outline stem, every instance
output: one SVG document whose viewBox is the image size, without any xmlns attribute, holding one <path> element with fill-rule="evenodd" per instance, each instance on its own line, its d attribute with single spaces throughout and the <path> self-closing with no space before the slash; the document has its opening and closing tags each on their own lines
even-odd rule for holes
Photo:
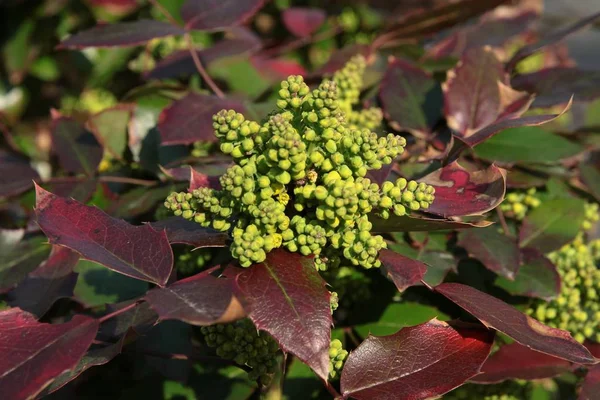
<svg viewBox="0 0 600 400">
<path fill-rule="evenodd" d="M 155 7 L 168 19 L 170 23 L 176 26 L 180 25 L 170 13 L 159 3 L 155 0 L 149 0 L 150 3 Z"/>
<path fill-rule="evenodd" d="M 361 342 L 360 341 L 356 336 L 352 328 L 348 327 L 344 327 L 346 328 L 343 328 L 345 335 L 346 333 L 352 342 L 353 342 L 354 346 L 358 347 L 359 346 Z"/>
<path fill-rule="evenodd" d="M 333 399 L 341 399 L 342 397 L 340 393 L 338 393 L 336 389 L 327 381 L 323 381 L 324 384 L 329 393 L 335 398 Z"/>
<path fill-rule="evenodd" d="M 501 211 L 499 207 L 496 207 L 496 211 L 501 225 L 504 233 L 506 236 L 510 236 L 510 231 L 505 219 L 503 212 Z"/>
<path fill-rule="evenodd" d="M 309 44 L 320 41 L 328 39 L 334 37 L 341 32 L 341 28 L 338 24 L 331 29 L 327 31 L 322 32 L 314 36 L 308 36 L 299 38 L 288 43 L 278 47 L 274 47 L 262 52 L 262 56 L 266 58 L 270 58 L 289 51 L 295 50 Z"/>
<path fill-rule="evenodd" d="M 188 31 L 184 36 L 189 50 L 197 70 L 206 83 L 216 95 L 220 98 L 225 98 L 224 94 L 212 79 L 207 72 L 203 66 L 195 48 L 194 49 L 193 42 L 191 36 Z"/>
<path fill-rule="evenodd" d="M 124 183 L 142 186 L 153 186 L 157 184 L 157 181 L 149 180 L 145 180 L 126 177 L 112 176 L 101 176 L 98 178 L 101 182 L 114 183 Z"/>
<path fill-rule="evenodd" d="M 111 313 L 105 315 L 98 319 L 99 323 L 102 323 L 112 318 L 128 311 L 131 309 L 135 308 L 138 304 L 138 302 L 133 302 L 133 303 L 118 310 Z"/>
</svg>

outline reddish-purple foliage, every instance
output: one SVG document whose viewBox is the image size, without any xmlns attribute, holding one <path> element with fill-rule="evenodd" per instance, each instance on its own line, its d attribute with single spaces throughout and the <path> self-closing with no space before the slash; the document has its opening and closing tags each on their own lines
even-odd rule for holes
<svg viewBox="0 0 600 400">
<path fill-rule="evenodd" d="M 181 8 L 181 14 L 186 24 L 186 29 L 201 30 L 218 30 L 240 24 L 251 18 L 264 4 L 265 0 L 187 0 Z"/>
<path fill-rule="evenodd" d="M 162 145 L 183 144 L 190 144 L 194 142 L 202 140 L 207 141 L 216 141 L 212 124 L 212 116 L 222 109 L 234 109 L 239 112 L 244 112 L 245 108 L 241 101 L 230 99 L 221 99 L 215 96 L 192 93 L 190 93 L 181 99 L 176 101 L 170 106 L 164 109 L 160 115 L 158 125 L 162 140 Z"/>
<path fill-rule="evenodd" d="M 296 61 L 279 58 L 266 58 L 258 56 L 253 56 L 250 60 L 252 64 L 264 78 L 270 81 L 276 81 L 285 79 L 291 75 L 301 75 L 305 76 L 307 73 L 304 67 Z"/>
<path fill-rule="evenodd" d="M 511 280 L 514 279 L 520 264 L 520 253 L 519 248 L 515 239 L 511 238 L 500 232 L 496 226 L 492 226 L 487 228 L 476 230 L 467 230 L 459 232 L 457 244 L 462 247 L 473 257 L 479 260 L 484 266 L 490 270 Z"/>
<path fill-rule="evenodd" d="M 420 181 L 433 185 L 436 189 L 434 201 L 426 212 L 448 217 L 453 216 L 461 216 L 482 214 L 498 206 L 503 200 L 506 188 L 506 172 L 492 164 L 487 169 L 472 172 L 468 171 L 457 163 L 454 162 L 424 177 Z"/>
<path fill-rule="evenodd" d="M 308 365 L 323 379 L 327 379 L 329 364 L 328 355 L 332 320 L 329 301 L 330 295 L 325 286 L 325 282 L 316 270 L 312 259 L 304 257 L 297 253 L 290 253 L 284 250 L 272 250 L 264 262 L 247 268 L 237 276 L 237 284 L 242 300 L 246 302 L 249 316 L 258 328 L 266 331 L 274 337 L 284 351 L 292 353 Z"/>
<path fill-rule="evenodd" d="M 587 349 L 572 338 L 569 332 L 547 326 L 532 318 L 522 313 L 512 306 L 496 298 L 469 286 L 457 283 L 444 283 L 433 288 L 436 292 L 440 293 L 473 315 L 485 325 L 500 331 L 528 348 L 576 363 L 587 364 L 593 364 L 597 362 Z"/>
<path fill-rule="evenodd" d="M 168 241 L 166 233 L 157 231 L 150 226 L 133 226 L 122 220 L 113 218 L 98 208 L 84 205 L 74 200 L 61 198 L 36 186 L 37 198 L 36 208 L 37 222 L 48 238 L 50 243 L 66 246 L 80 253 L 82 257 L 99 263 L 116 272 L 163 286 L 169 278 L 173 264 L 173 254 Z"/>
<path fill-rule="evenodd" d="M 185 34 L 185 31 L 181 28 L 164 22 L 153 20 L 137 20 L 139 21 L 123 22 L 115 24 L 108 24 L 100 25 L 85 31 L 79 32 L 62 41 L 58 48 L 71 48 L 80 49 L 88 47 L 101 47 L 132 46 L 142 44 L 156 38 L 160 38 L 168 36 Z"/>
<path fill-rule="evenodd" d="M 528 380 L 550 378 L 561 374 L 570 370 L 572 364 L 565 360 L 532 350 L 518 343 L 512 343 L 503 346 L 489 357 L 482 367 L 481 374 L 471 379 L 471 381 L 482 383 L 494 383 L 501 382 L 508 379 L 519 379 Z"/>
<path fill-rule="evenodd" d="M 209 228 L 203 228 L 198 224 L 180 217 L 172 217 L 165 220 L 149 223 L 153 228 L 159 231 L 164 230 L 170 243 L 179 243 L 191 245 L 195 248 L 212 247 L 225 247 L 229 239 L 227 233 L 213 230 Z"/>
<path fill-rule="evenodd" d="M 240 303 L 234 295 L 234 278 L 225 277 L 218 278 L 210 274 L 211 271 L 206 271 L 175 283 L 164 288 L 157 288 L 148 292 L 145 299 L 158 314 L 161 320 L 174 319 L 181 320 L 193 325 L 207 325 L 232 321 L 243 317 L 244 313 Z"/>
<path fill-rule="evenodd" d="M 3 353 L 0 359 L 0 392 L 4 398 L 17 400 L 33 398 L 47 385 L 64 371 L 75 367 L 91 344 L 97 332 L 99 325 L 98 321 L 92 318 L 80 315 L 76 315 L 70 322 L 62 324 L 52 324 L 38 323 L 33 316 L 16 308 L 0 312 L 0 347 Z"/>
<path fill-rule="evenodd" d="M 293 34 L 298 37 L 302 37 L 309 36 L 319 29 L 318 28 L 325 22 L 326 14 L 324 10 L 317 8 L 291 7 L 284 10 L 282 14 L 282 20 L 287 29 Z"/>
<path fill-rule="evenodd" d="M 7 197 L 16 195 L 29 189 L 33 184 L 33 180 L 38 179 L 39 177 L 38 173 L 33 169 L 25 158 L 15 155 L 3 150 L 0 150 L 0 197 Z"/>
<path fill-rule="evenodd" d="M 393 215 L 388 219 L 382 219 L 375 216 L 369 218 L 373 224 L 373 232 L 381 233 L 388 232 L 405 232 L 428 231 L 455 229 L 465 229 L 477 227 L 486 227 L 493 223 L 489 221 L 464 222 L 447 219 L 437 218 L 404 216 L 400 217 Z"/>
<path fill-rule="evenodd" d="M 102 158 L 103 150 L 94 135 L 90 132 L 79 122 L 72 118 L 62 116 L 58 113 L 54 113 L 53 120 L 52 134 L 54 149 L 61 165 L 65 171 L 75 173 L 84 173 L 88 175 L 93 175 Z"/>
<path fill-rule="evenodd" d="M 555 266 L 544 254 L 537 250 L 532 248 L 525 248 L 520 250 L 522 262 L 514 281 L 507 285 L 501 286 L 510 293 L 515 295 L 539 298 L 549 301 L 555 298 L 560 293 L 561 283 L 561 278 Z"/>
<path fill-rule="evenodd" d="M 412 400 L 425 399 L 439 396 L 459 386 L 479 372 L 481 366 L 489 355 L 494 337 L 494 332 L 477 326 L 469 327 L 452 326 L 434 319 L 424 324 L 405 328 L 392 335 L 380 337 L 370 336 L 355 350 L 351 353 L 344 367 L 341 380 L 341 387 L 344 398 L 393 400 Z"/>
<path fill-rule="evenodd" d="M 404 291 L 409 287 L 418 284 L 424 276 L 427 271 L 427 265 L 420 261 L 414 260 L 390 250 L 384 249 L 379 252 L 379 259 L 382 264 L 382 273 L 394 282 L 399 291 Z"/>
<path fill-rule="evenodd" d="M 597 399 L 598 394 L 600 391 L 600 364 L 589 369 L 584 379 L 579 392 L 578 400 L 593 400 Z"/>
</svg>

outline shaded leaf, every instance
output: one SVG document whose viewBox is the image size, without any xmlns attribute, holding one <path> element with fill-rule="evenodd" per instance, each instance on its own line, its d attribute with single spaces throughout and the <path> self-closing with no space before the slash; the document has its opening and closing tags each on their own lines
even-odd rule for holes
<svg viewBox="0 0 600 400">
<path fill-rule="evenodd" d="M 419 259 L 425 263 L 428 268 L 423 280 L 425 282 L 429 285 L 439 285 L 450 271 L 456 271 L 457 265 L 457 261 L 451 253 L 446 251 L 426 250 L 419 255 Z"/>
<path fill-rule="evenodd" d="M 120 105 L 115 107 L 107 109 L 90 117 L 89 122 L 92 131 L 105 150 L 114 158 L 122 160 L 128 145 L 128 126 L 133 114 L 133 108 L 125 105 Z"/>
<path fill-rule="evenodd" d="M 9 294 L 12 306 L 18 307 L 39 317 L 45 314 L 57 299 L 72 297 L 77 278 L 77 275 L 72 271 L 79 258 L 78 254 L 65 247 L 54 246 L 48 259 L 38 268 L 29 274 L 27 278 L 13 291 Z"/>
<path fill-rule="evenodd" d="M 589 369 L 584 379 L 579 392 L 578 400 L 592 400 L 596 399 L 598 394 L 600 390 L 600 364 Z"/>
<path fill-rule="evenodd" d="M 325 75 L 332 74 L 339 70 L 354 56 L 360 54 L 367 57 L 374 51 L 368 46 L 364 45 L 353 45 L 351 46 L 347 46 L 332 53 L 326 63 L 310 75 L 315 77 Z"/>
<path fill-rule="evenodd" d="M 436 191 L 434 201 L 427 210 L 427 212 L 447 217 L 454 216 L 461 216 L 482 214 L 493 209 L 501 203 L 504 197 L 506 188 L 506 175 L 505 171 L 493 165 L 484 170 L 469 172 L 456 162 L 454 162 L 420 179 L 420 181 L 434 186 Z"/>
<path fill-rule="evenodd" d="M 405 328 L 390 336 L 370 336 L 355 350 L 351 353 L 344 366 L 341 381 L 341 388 L 344 398 L 365 399 L 426 399 L 441 395 L 459 386 L 472 377 L 476 375 L 490 352 L 495 332 L 477 327 L 453 327 L 444 322 L 434 319 L 424 324 Z"/>
<path fill-rule="evenodd" d="M 532 211 L 523 221 L 519 235 L 519 243 L 521 247 L 530 247 L 538 249 L 543 253 L 548 253 L 559 248 L 574 239 L 579 231 L 584 218 L 584 200 L 576 198 L 557 198 L 545 201 L 537 208 Z"/>
<path fill-rule="evenodd" d="M 110 203 L 107 212 L 113 216 L 123 218 L 131 218 L 154 210 L 157 204 L 162 204 L 168 195 L 175 191 L 183 189 L 183 185 L 164 184 L 151 187 L 138 187 L 131 190 L 120 196 L 117 200 Z"/>
<path fill-rule="evenodd" d="M 239 101 L 231 99 L 221 99 L 215 96 L 192 93 L 189 93 L 183 98 L 174 102 L 168 107 L 163 110 L 159 117 L 158 128 L 160 132 L 163 145 L 182 144 L 190 144 L 197 141 L 217 141 L 212 124 L 212 116 L 223 109 L 234 109 L 239 112 L 245 112 L 243 104 Z"/>
<path fill-rule="evenodd" d="M 282 20 L 286 28 L 293 34 L 298 37 L 303 37 L 312 35 L 325 22 L 326 14 L 324 10 L 317 8 L 291 7 L 286 9 L 282 13 Z"/>
<path fill-rule="evenodd" d="M 161 320 L 174 319 L 180 320 L 190 324 L 201 326 L 229 322 L 242 318 L 246 315 L 240 303 L 233 293 L 234 287 L 234 281 L 232 277 L 225 278 L 218 278 L 210 274 L 210 271 L 206 271 L 175 283 L 164 288 L 157 288 L 148 292 L 145 299 L 158 314 Z"/>
<path fill-rule="evenodd" d="M 151 309 L 150 305 L 146 302 L 136 303 L 136 306 L 114 316 L 101 324 L 100 329 L 98 334 L 98 338 L 105 341 L 113 341 L 118 340 L 124 336 L 134 332 L 141 335 L 147 332 L 157 323 L 158 317 L 155 311 Z M 107 305 L 107 314 L 115 312 L 130 305 L 131 301 L 120 303 Z"/>
<path fill-rule="evenodd" d="M 381 267 L 382 273 L 392 280 L 400 292 L 404 291 L 409 287 L 418 284 L 424 276 L 427 271 L 427 266 L 422 262 L 409 258 L 390 250 L 382 249 L 379 254 L 379 259 L 382 263 Z"/>
<path fill-rule="evenodd" d="M 457 244 L 465 249 L 472 257 L 477 259 L 488 269 L 508 279 L 513 280 L 519 268 L 520 260 L 520 254 L 516 240 L 510 238 L 502 233 L 498 232 L 497 226 L 476 230 L 478 231 L 470 230 L 459 232 Z"/>
<path fill-rule="evenodd" d="M 7 197 L 19 194 L 29 189 L 33 184 L 33 180 L 39 179 L 39 175 L 30 165 L 27 159 L 10 153 L 0 149 L 0 197 Z"/>
<path fill-rule="evenodd" d="M 437 121 L 441 118 L 442 100 L 441 88 L 430 74 L 411 64 L 400 59 L 394 59 L 388 66 L 381 84 L 379 95 L 386 118 L 395 130 L 406 130 L 419 133 L 428 133 Z"/>
<path fill-rule="evenodd" d="M 55 378 L 66 370 L 74 368 L 83 356 L 95 337 L 99 324 L 95 319 L 84 316 L 77 315 L 68 323 L 51 325 L 37 322 L 33 316 L 16 308 L 0 312 L 0 346 L 3 350 L 3 355 L 0 359 L 0 392 L 6 399 L 25 399 L 34 397 Z"/>
<path fill-rule="evenodd" d="M 545 256 L 537 250 L 529 248 L 521 249 L 522 263 L 513 282 L 503 278 L 496 279 L 495 284 L 512 294 L 515 295 L 539 298 L 549 301 L 555 298 L 560 293 L 561 279 L 554 264 Z"/>
<path fill-rule="evenodd" d="M 172 217 L 165 220 L 149 223 L 153 228 L 160 231 L 165 230 L 168 239 L 170 243 L 178 243 L 191 245 L 196 248 L 211 247 L 226 247 L 229 237 L 227 233 L 207 228 L 203 228 L 198 224 L 180 217 Z"/>
<path fill-rule="evenodd" d="M 71 48 L 80 49 L 88 47 L 100 47 L 131 46 L 143 44 L 153 39 L 158 38 L 175 35 L 181 35 L 185 33 L 183 29 L 165 22 L 153 20 L 139 20 L 128 22 L 121 22 L 114 24 L 109 24 L 99 25 L 90 29 L 76 33 L 60 43 L 59 48 Z"/>
<path fill-rule="evenodd" d="M 509 379 L 516 379 L 529 380 L 551 378 L 561 374 L 570 370 L 571 364 L 565 360 L 532 350 L 518 343 L 513 343 L 501 346 L 499 350 L 492 354 L 484 364 L 481 370 L 483 373 L 471 379 L 471 381 L 482 383 L 497 383 Z"/>
<path fill-rule="evenodd" d="M 187 0 L 181 8 L 181 15 L 186 24 L 186 29 L 203 30 L 217 30 L 240 24 L 251 18 L 264 4 L 265 0 Z"/>
<path fill-rule="evenodd" d="M 520 127 L 518 128 L 506 129 L 482 143 L 475 148 L 475 153 L 478 157 L 499 162 L 518 163 L 552 163 L 575 155 L 583 151 L 583 147 L 578 144 L 538 127 Z"/>
<path fill-rule="evenodd" d="M 595 166 L 588 164 L 581 164 L 579 167 L 580 178 L 587 187 L 596 200 L 600 202 L 600 171 Z"/>
<path fill-rule="evenodd" d="M 88 175 L 93 175 L 102 158 L 103 150 L 100 144 L 91 132 L 87 131 L 83 125 L 70 117 L 66 117 L 55 114 L 53 118 L 52 134 L 54 147 L 53 148 L 57 155 L 60 163 L 63 169 L 68 172 L 77 173 L 84 173 Z"/>
<path fill-rule="evenodd" d="M 329 302 L 330 293 L 325 286 L 325 282 L 316 270 L 312 259 L 282 250 L 273 250 L 267 255 L 267 259 L 262 263 L 251 266 L 237 276 L 237 285 L 243 300 L 248 302 L 248 314 L 258 328 L 266 331 L 277 340 L 283 350 L 292 353 L 308 365 L 323 379 L 327 379 L 329 364 L 329 350 L 332 319 Z"/>
<path fill-rule="evenodd" d="M 87 203 L 92 197 L 97 189 L 98 183 L 97 179 L 90 177 L 55 177 L 48 183 L 43 182 L 39 184 L 43 188 L 61 197 L 72 198 L 83 203 Z M 103 185 L 102 190 L 107 189 Z"/>
<path fill-rule="evenodd" d="M 51 243 L 68 247 L 80 253 L 82 257 L 99 263 L 119 273 L 163 286 L 169 278 L 173 264 L 173 255 L 165 232 L 159 232 L 148 226 L 133 226 L 124 221 L 111 217 L 98 208 L 86 206 L 71 199 L 60 198 L 36 185 L 37 200 L 36 207 L 37 222 Z"/>
<path fill-rule="evenodd" d="M 307 71 L 298 61 L 282 58 L 266 58 L 258 56 L 254 56 L 250 58 L 251 63 L 263 78 L 274 83 L 285 79 L 290 75 L 298 75 L 307 76 Z"/>
<path fill-rule="evenodd" d="M 382 219 L 375 216 L 369 220 L 373 223 L 372 232 L 378 233 L 395 232 L 433 231 L 438 230 L 463 229 L 478 227 L 486 227 L 493 223 L 489 221 L 464 222 L 440 218 L 420 217 L 412 217 L 407 215 L 400 217 L 392 215 L 387 219 Z"/>
<path fill-rule="evenodd" d="M 457 283 L 444 283 L 433 288 L 436 292 L 440 293 L 473 315 L 485 325 L 500 331 L 528 348 L 576 363 L 587 364 L 593 364 L 597 362 L 587 349 L 572 338 L 569 332 L 549 327 L 522 313 L 515 308 L 494 297 L 480 291 L 469 286 Z"/>
<path fill-rule="evenodd" d="M 15 242 L 10 241 L 6 242 L 5 236 L 11 231 L 1 230 L 2 242 L 0 246 L 0 290 L 7 289 L 21 282 L 28 274 L 36 269 L 47 257 L 51 248 L 47 244 L 47 239 L 42 236 L 36 236 L 22 240 L 18 240 Z"/>
</svg>

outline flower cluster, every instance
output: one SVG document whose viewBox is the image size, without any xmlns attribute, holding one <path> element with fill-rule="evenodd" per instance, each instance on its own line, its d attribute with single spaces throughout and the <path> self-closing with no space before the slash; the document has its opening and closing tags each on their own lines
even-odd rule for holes
<svg viewBox="0 0 600 400">
<path fill-rule="evenodd" d="M 364 70 L 364 58 L 354 58 L 331 80 L 325 80 L 315 89 L 311 90 L 300 76 L 292 76 L 282 82 L 277 103 L 279 109 L 261 123 L 248 120 L 241 114 L 231 110 L 222 110 L 213 117 L 213 125 L 222 152 L 231 156 L 235 162 L 220 179 L 222 190 L 202 188 L 189 193 L 172 193 L 164 205 L 178 215 L 207 227 L 229 232 L 232 236 L 231 253 L 243 267 L 262 262 L 271 250 L 279 248 L 314 256 L 317 269 L 324 270 L 332 265 L 361 266 L 365 268 L 379 267 L 378 252 L 387 245 L 381 236 L 373 235 L 369 214 L 374 213 L 385 219 L 393 215 L 402 216 L 412 211 L 427 209 L 434 199 L 434 187 L 402 178 L 380 185 L 367 178 L 367 172 L 391 163 L 404 150 L 405 138 L 391 134 L 381 137 L 367 128 L 361 128 L 348 122 L 348 115 L 353 113 L 350 107 L 358 101 L 361 82 L 357 76 Z"/>
<path fill-rule="evenodd" d="M 348 356 L 348 351 L 344 349 L 341 340 L 335 339 L 331 341 L 329 353 L 329 375 L 330 379 L 335 379 L 339 377 L 343 368 L 345 362 Z"/>
<path fill-rule="evenodd" d="M 510 192 L 505 198 L 504 202 L 500 205 L 500 209 L 509 216 L 518 220 L 523 220 L 529 211 L 536 208 L 541 204 L 541 200 L 536 195 L 536 188 L 532 188 L 524 192 Z"/>
<path fill-rule="evenodd" d="M 279 351 L 279 347 L 276 341 L 269 335 L 262 331 L 258 331 L 252 322 L 248 319 L 244 319 L 228 324 L 219 324 L 202 327 L 201 331 L 208 346 L 216 349 L 216 354 L 223 358 L 235 361 L 238 365 L 244 365 L 252 369 L 248 374 L 249 378 L 253 380 L 259 380 L 264 386 L 269 384 L 277 367 L 277 355 Z"/>
</svg>

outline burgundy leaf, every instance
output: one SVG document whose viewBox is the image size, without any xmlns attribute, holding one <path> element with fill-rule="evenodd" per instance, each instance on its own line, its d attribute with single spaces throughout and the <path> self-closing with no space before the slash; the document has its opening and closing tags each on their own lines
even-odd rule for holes
<svg viewBox="0 0 600 400">
<path fill-rule="evenodd" d="M 74 200 L 61 198 L 36 186 L 37 199 L 36 208 L 37 221 L 51 243 L 68 247 L 80 253 L 83 258 L 100 263 L 110 269 L 131 277 L 147 281 L 163 286 L 169 278 L 173 264 L 173 254 L 165 232 L 159 232 L 148 226 L 133 226 L 122 220 L 113 218 L 97 208 L 84 205 Z"/>
<path fill-rule="evenodd" d="M 131 300 L 116 304 L 107 304 L 107 314 L 118 312 L 116 315 L 102 323 L 98 333 L 98 339 L 106 341 L 114 341 L 133 334 L 137 334 L 142 335 L 151 329 L 158 322 L 158 316 L 147 302 L 136 303 L 134 307 L 124 311 L 120 312 L 123 308 L 131 306 Z"/>
<path fill-rule="evenodd" d="M 181 8 L 181 14 L 186 24 L 186 29 L 203 30 L 218 30 L 240 24 L 251 18 L 264 4 L 266 0 L 187 0 Z"/>
<path fill-rule="evenodd" d="M 39 175 L 30 165 L 27 159 L 10 153 L 0 149 L 0 197 L 7 197 L 19 194 L 29 189 L 33 184 L 33 180 L 39 179 Z"/>
<path fill-rule="evenodd" d="M 166 197 L 173 192 L 178 192 L 184 189 L 185 186 L 180 184 L 166 184 L 164 185 L 158 185 L 151 187 L 140 186 L 129 191 L 123 194 L 110 203 L 107 208 L 107 212 L 114 217 L 123 218 L 130 218 L 153 211 L 158 204 L 163 204 Z"/>
<path fill-rule="evenodd" d="M 565 360 L 532 350 L 518 343 L 513 343 L 503 346 L 488 358 L 481 370 L 482 374 L 475 376 L 471 381 L 488 384 L 501 382 L 508 379 L 516 379 L 529 380 L 551 378 L 561 374 L 570 370 L 571 363 Z"/>
<path fill-rule="evenodd" d="M 522 313 L 515 308 L 494 297 L 479 291 L 469 286 L 457 283 L 444 283 L 435 287 L 435 291 L 440 293 L 473 315 L 485 325 L 500 331 L 528 348 L 576 363 L 587 364 L 593 364 L 597 362 L 587 349 L 572 338 L 569 332 L 549 327 Z"/>
<path fill-rule="evenodd" d="M 85 203 L 89 201 L 98 187 L 98 181 L 91 177 L 53 177 L 50 182 L 43 182 L 38 184 L 43 187 L 43 188 L 61 197 L 73 198 L 78 201 Z M 110 197 L 110 192 L 103 182 L 101 188 L 108 197 Z"/>
<path fill-rule="evenodd" d="M 140 5 L 137 0 L 87 0 L 93 7 L 99 7 L 111 14 L 119 16 L 126 15 L 137 9 Z"/>
<path fill-rule="evenodd" d="M 355 350 L 350 355 L 344 367 L 341 379 L 341 388 L 344 399 L 413 400 L 433 398 L 441 395 L 459 386 L 479 372 L 481 366 L 489 355 L 494 337 L 494 332 L 480 327 L 453 327 L 444 322 L 434 319 L 426 323 L 402 329 L 393 335 L 377 337 L 371 335 Z"/>
<path fill-rule="evenodd" d="M 253 56 L 250 60 L 252 64 L 265 79 L 273 82 L 285 79 L 290 75 L 299 75 L 306 76 L 307 72 L 303 66 L 297 61 L 280 58 L 266 58 L 257 56 Z"/>
<path fill-rule="evenodd" d="M 584 379 L 578 396 L 578 400 L 596 400 L 600 391 L 600 364 L 589 369 Z"/>
<path fill-rule="evenodd" d="M 514 70 L 515 66 L 522 60 L 528 57 L 538 51 L 546 47 L 557 43 L 569 35 L 583 28 L 592 23 L 600 17 L 600 12 L 596 13 L 584 18 L 565 28 L 555 32 L 542 39 L 537 42 L 527 45 L 518 50 L 506 64 L 506 70 L 509 74 Z"/>
<path fill-rule="evenodd" d="M 181 28 L 168 23 L 154 20 L 137 20 L 139 21 L 121 22 L 114 24 L 103 24 L 73 35 L 60 43 L 59 48 L 71 48 L 80 49 L 88 47 L 102 47 L 131 46 L 143 44 L 153 39 L 158 38 L 175 35 L 182 35 L 186 32 Z"/>
<path fill-rule="evenodd" d="M 58 157 L 60 164 L 65 171 L 75 173 L 84 173 L 88 175 L 93 175 L 103 156 L 103 149 L 93 134 L 85 129 L 81 123 L 69 117 L 62 116 L 57 113 L 53 113 L 53 120 L 52 133 L 54 149 Z"/>
<path fill-rule="evenodd" d="M 371 170 L 367 172 L 367 176 L 371 181 L 380 185 L 387 180 L 391 173 L 394 168 L 395 161 L 391 163 L 384 166 L 380 169 L 376 170 Z"/>
<path fill-rule="evenodd" d="M 172 217 L 165 220 L 149 223 L 153 228 L 160 231 L 165 230 L 168 239 L 170 243 L 178 243 L 191 245 L 196 248 L 211 247 L 226 247 L 230 237 L 226 233 L 202 227 L 197 223 L 185 219 L 180 217 Z"/>
<path fill-rule="evenodd" d="M 328 355 L 332 320 L 329 301 L 330 295 L 325 282 L 316 270 L 312 259 L 282 250 L 275 250 L 270 252 L 264 262 L 245 269 L 237 278 L 237 284 L 242 299 L 248 303 L 249 316 L 258 328 L 267 331 L 276 339 L 284 351 L 292 353 L 308 365 L 323 379 L 328 379 L 329 359 Z"/>
<path fill-rule="evenodd" d="M 382 273 L 392 280 L 400 292 L 404 291 L 409 287 L 418 284 L 424 276 L 427 271 L 427 265 L 420 261 L 414 260 L 390 250 L 382 249 L 379 254 L 379 259 L 382 264 Z"/>
<path fill-rule="evenodd" d="M 312 35 L 325 22 L 326 14 L 324 10 L 317 8 L 291 7 L 284 10 L 282 14 L 282 20 L 286 28 L 293 34 L 298 37 L 304 37 Z"/>
<path fill-rule="evenodd" d="M 462 247 L 474 258 L 478 259 L 485 267 L 494 272 L 511 280 L 514 279 L 520 264 L 520 252 L 516 240 L 509 237 L 499 232 L 496 225 L 475 231 L 471 230 L 461 231 L 458 236 L 458 245 Z"/>
<path fill-rule="evenodd" d="M 199 140 L 210 141 L 216 141 L 212 124 L 212 116 L 223 109 L 233 109 L 242 113 L 246 110 L 240 101 L 231 99 L 221 99 L 215 96 L 193 93 L 189 93 L 183 98 L 174 102 L 168 107 L 164 109 L 159 118 L 158 126 L 161 136 L 163 145 L 182 144 L 190 144 Z"/>
<path fill-rule="evenodd" d="M 412 217 L 407 215 L 400 217 L 393 215 L 388 219 L 384 220 L 377 217 L 370 218 L 373 225 L 373 232 L 379 233 L 396 232 L 436 231 L 437 230 L 464 229 L 477 227 L 481 228 L 489 226 L 492 222 L 483 220 L 471 222 L 464 222 L 447 219 L 423 217 Z"/>
<path fill-rule="evenodd" d="M 361 54 L 367 58 L 372 52 L 371 47 L 364 45 L 352 45 L 333 52 L 326 64 L 320 67 L 310 75 L 313 77 L 332 74 L 341 69 L 353 56 Z"/>
<path fill-rule="evenodd" d="M 91 344 L 96 334 L 99 324 L 97 320 L 77 314 L 69 323 L 51 325 L 37 322 L 33 316 L 17 308 L 13 308 L 0 313 L 0 347 L 3 353 L 0 359 L 0 392 L 4 398 L 14 400 L 33 398 L 55 378 L 65 371 L 75 367 Z"/>
<path fill-rule="evenodd" d="M 379 94 L 385 116 L 392 127 L 397 130 L 405 130 L 419 134 L 428 133 L 436 122 L 442 116 L 440 111 L 442 107 L 441 101 L 442 97 L 440 87 L 430 74 L 415 66 L 400 59 L 394 59 L 388 66 L 382 81 Z"/>
<path fill-rule="evenodd" d="M 446 217 L 455 216 L 478 215 L 482 214 L 493 209 L 501 203 L 504 197 L 506 188 L 506 171 L 493 165 L 489 166 L 486 170 L 482 170 L 471 172 L 466 170 L 456 162 L 454 162 L 426 176 L 419 180 L 435 187 L 435 199 L 427 211 L 428 212 Z"/>
<path fill-rule="evenodd" d="M 448 77 L 443 86 L 445 97 L 445 112 L 449 126 L 460 134 L 460 136 L 466 137 L 496 121 L 505 105 L 512 102 L 517 98 L 517 94 L 505 84 L 506 78 L 502 63 L 498 60 L 491 48 L 474 48 L 464 53 L 456 68 L 448 72 Z"/>
<path fill-rule="evenodd" d="M 561 104 L 566 104 L 573 95 L 579 101 L 589 101 L 600 97 L 600 73 L 597 71 L 589 71 L 581 70 L 575 67 L 556 67 L 544 69 L 528 74 L 518 75 L 511 80 L 512 87 L 535 94 L 535 100 L 532 106 L 546 108 Z"/>
<path fill-rule="evenodd" d="M 198 172 L 192 166 L 169 168 L 169 169 L 159 166 L 162 172 L 166 174 L 169 177 L 176 181 L 185 181 L 190 183 L 189 191 L 202 187 L 210 187 L 214 189 L 220 190 L 221 188 L 219 180 L 220 176 L 211 176 Z"/>
<path fill-rule="evenodd" d="M 55 301 L 61 298 L 71 297 L 77 280 L 77 274 L 72 271 L 79 259 L 79 255 L 66 247 L 54 246 L 49 257 L 40 267 L 35 270 L 13 291 L 8 295 L 12 298 L 11 305 L 18 307 L 39 317 L 45 314 Z"/>
<path fill-rule="evenodd" d="M 145 299 L 158 314 L 161 320 L 174 319 L 180 320 L 193 325 L 211 325 L 217 323 L 230 322 L 245 316 L 242 306 L 234 294 L 234 278 L 218 278 L 206 271 L 175 283 L 164 288 L 157 288 L 148 292 Z"/>
<path fill-rule="evenodd" d="M 206 175 L 196 171 L 194 168 L 190 167 L 190 176 L 189 181 L 190 183 L 189 188 L 189 192 L 199 188 L 206 187 L 211 187 L 215 188 L 214 183 L 215 179 L 210 177 Z"/>
</svg>

